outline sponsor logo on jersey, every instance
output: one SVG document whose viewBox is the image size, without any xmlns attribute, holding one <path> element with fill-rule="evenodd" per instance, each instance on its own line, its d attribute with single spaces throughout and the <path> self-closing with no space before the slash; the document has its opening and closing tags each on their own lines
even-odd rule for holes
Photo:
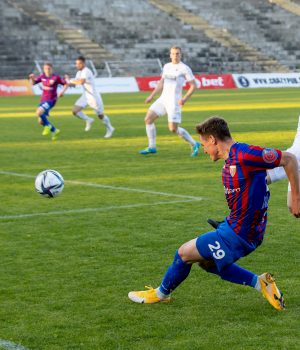
<svg viewBox="0 0 300 350">
<path fill-rule="evenodd" d="M 277 154 L 276 150 L 269 148 L 265 148 L 262 153 L 263 159 L 265 163 L 271 163 L 275 162 L 278 158 L 278 152 Z"/>
<path fill-rule="evenodd" d="M 177 79 L 177 76 L 169 74 L 165 74 L 164 77 L 164 79 L 175 80 Z"/>
<path fill-rule="evenodd" d="M 225 194 L 232 194 L 237 193 L 241 191 L 241 188 L 240 187 L 236 188 L 228 188 L 224 186 L 224 190 Z"/>
</svg>

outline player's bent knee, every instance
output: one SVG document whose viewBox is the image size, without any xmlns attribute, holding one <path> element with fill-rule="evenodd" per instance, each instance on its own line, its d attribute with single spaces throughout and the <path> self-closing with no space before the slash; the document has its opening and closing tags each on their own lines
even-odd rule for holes
<svg viewBox="0 0 300 350">
<path fill-rule="evenodd" d="M 175 127 L 169 127 L 169 131 L 173 133 L 177 133 L 177 128 Z"/>
<path fill-rule="evenodd" d="M 36 116 L 39 118 L 45 113 L 44 109 L 40 108 L 39 107 L 36 111 Z"/>
<path fill-rule="evenodd" d="M 185 244 L 181 246 L 178 250 L 178 254 L 183 261 L 185 261 L 186 255 L 186 251 Z"/>
<path fill-rule="evenodd" d="M 144 120 L 146 125 L 154 124 L 152 123 L 154 122 L 153 118 L 149 117 L 146 116 Z"/>
<path fill-rule="evenodd" d="M 195 261 L 195 255 L 191 246 L 190 242 L 186 242 L 188 243 L 184 243 L 178 250 L 178 253 L 181 258 L 184 262 L 190 262 Z"/>
</svg>

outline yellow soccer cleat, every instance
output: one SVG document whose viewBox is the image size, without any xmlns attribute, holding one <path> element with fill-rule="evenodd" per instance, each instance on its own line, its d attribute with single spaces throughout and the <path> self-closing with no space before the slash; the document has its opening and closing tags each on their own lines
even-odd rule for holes
<svg viewBox="0 0 300 350">
<path fill-rule="evenodd" d="M 128 293 L 128 296 L 130 300 L 137 303 L 150 304 L 161 302 L 170 302 L 170 299 L 172 298 L 168 297 L 163 299 L 161 299 L 157 296 L 156 291 L 154 288 L 147 286 L 144 287 L 148 289 L 149 290 L 143 291 L 133 291 Z"/>
<path fill-rule="evenodd" d="M 60 130 L 58 129 L 56 129 L 54 133 L 53 131 L 52 138 L 53 141 L 57 140 L 58 137 L 60 133 Z"/>
<path fill-rule="evenodd" d="M 274 308 L 278 310 L 284 310 L 285 308 L 285 304 L 284 300 L 283 295 L 279 290 L 276 285 L 274 277 L 269 273 L 264 273 L 258 277 L 260 282 L 261 287 L 261 291 L 263 295 Z"/>
<path fill-rule="evenodd" d="M 42 134 L 44 136 L 50 135 L 49 134 L 51 130 L 50 126 L 46 125 L 47 126 L 44 126 Z"/>
</svg>

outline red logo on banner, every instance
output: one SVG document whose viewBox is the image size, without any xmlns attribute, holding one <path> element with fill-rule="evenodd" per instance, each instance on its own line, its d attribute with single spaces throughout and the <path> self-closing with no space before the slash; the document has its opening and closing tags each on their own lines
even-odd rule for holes
<svg viewBox="0 0 300 350">
<path fill-rule="evenodd" d="M 236 85 L 231 74 L 211 75 L 205 74 L 201 75 L 195 74 L 196 83 L 198 89 L 227 89 L 236 88 Z M 153 76 L 149 77 L 135 77 L 140 91 L 149 91 L 154 89 L 161 78 L 160 76 Z M 189 88 L 189 84 L 188 83 L 183 86 L 185 90 Z"/>
</svg>

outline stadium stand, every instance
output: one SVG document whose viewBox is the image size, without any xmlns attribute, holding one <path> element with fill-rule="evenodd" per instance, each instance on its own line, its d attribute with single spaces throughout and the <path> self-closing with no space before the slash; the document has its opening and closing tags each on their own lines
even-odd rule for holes
<svg viewBox="0 0 300 350">
<path fill-rule="evenodd" d="M 33 17 L 27 15 L 7 2 L 0 1 L 0 26 L 1 30 L 0 45 L 0 58 L 1 62 L 0 69 L 0 78 L 4 79 L 8 78 L 13 79 L 22 79 L 35 69 L 34 60 L 38 58 L 43 61 L 51 59 L 58 62 L 62 57 L 70 59 L 79 53 L 58 40 L 54 33 L 49 30 L 42 28 Z"/>
<path fill-rule="evenodd" d="M 233 35 L 244 43 L 253 47 L 265 56 L 270 56 L 278 61 L 280 65 L 286 66 L 293 71 L 299 69 L 299 50 L 296 43 L 300 41 L 300 34 L 298 29 L 299 17 L 296 13 L 292 13 L 280 7 L 272 0 L 258 0 L 244 1 L 224 0 L 221 2 L 215 0 L 209 1 L 187 0 L 183 2 L 182 0 L 175 0 L 174 3 L 181 4 L 185 8 L 195 14 L 201 14 L 210 24 L 220 28 L 225 28 Z"/>
<path fill-rule="evenodd" d="M 168 48 L 174 44 L 182 46 L 184 53 L 184 59 L 197 73 L 256 72 L 279 71 L 283 72 L 300 69 L 300 50 L 296 44 L 300 40 L 298 28 L 299 17 L 297 12 L 290 10 L 299 7 L 299 2 L 283 0 L 251 0 L 246 1 L 226 0 L 221 1 L 215 0 L 164 0 L 90 0 L 86 2 L 79 0 L 54 0 L 50 2 L 45 0 L 2 0 L 0 4 L 0 27 L 3 34 L 0 40 L 0 56 L 2 64 L 0 68 L 0 78 L 20 78 L 32 70 L 34 60 L 43 60 L 50 59 L 63 67 L 63 62 L 73 62 L 75 57 L 80 53 L 92 59 L 99 72 L 105 65 L 105 61 L 126 61 L 154 59 L 159 58 L 163 64 L 168 60 Z M 127 75 L 126 69 L 120 69 L 116 75 Z M 283 8 L 283 3 L 293 5 L 291 8 Z M 67 66 L 60 69 L 70 73 Z"/>
</svg>

